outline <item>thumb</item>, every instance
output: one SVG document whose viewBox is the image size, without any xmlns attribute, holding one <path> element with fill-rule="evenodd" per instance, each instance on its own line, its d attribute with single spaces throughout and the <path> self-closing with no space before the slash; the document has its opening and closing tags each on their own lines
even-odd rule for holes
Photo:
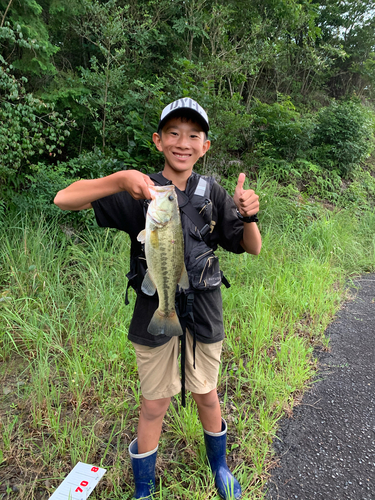
<svg viewBox="0 0 375 500">
<path fill-rule="evenodd" d="M 148 176 L 149 175 L 144 174 L 143 179 L 146 185 L 155 185 L 154 181 Z"/>
<path fill-rule="evenodd" d="M 237 184 L 236 189 L 237 193 L 239 191 L 240 193 L 243 189 L 243 187 L 246 177 L 247 176 L 243 173 L 240 173 L 239 175 Z"/>
</svg>

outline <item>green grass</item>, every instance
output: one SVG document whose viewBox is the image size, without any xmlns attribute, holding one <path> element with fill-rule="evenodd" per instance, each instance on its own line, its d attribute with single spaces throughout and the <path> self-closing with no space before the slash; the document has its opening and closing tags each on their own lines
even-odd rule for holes
<svg viewBox="0 0 375 500">
<path fill-rule="evenodd" d="M 0 493 L 19 499 L 47 499 L 78 460 L 98 465 L 108 470 L 91 497 L 127 500 L 132 496 L 133 486 L 127 447 L 135 435 L 140 404 L 140 391 L 134 353 L 127 337 L 135 294 L 130 293 L 131 306 L 124 305 L 129 248 L 127 235 L 110 230 L 91 230 L 68 239 L 57 222 L 31 221 L 25 216 L 9 216 L 2 223 L 0 246 L 0 381 Z M 358 217 L 349 210 L 330 212 L 319 205 L 302 199 L 299 195 L 271 184 L 258 186 L 261 193 L 263 249 L 259 256 L 219 254 L 222 268 L 232 287 L 223 290 L 226 336 L 218 387 L 223 415 L 228 423 L 228 462 L 241 482 L 246 499 L 263 499 L 263 488 L 272 462 L 272 444 L 281 415 L 292 414 L 293 407 L 311 382 L 316 367 L 313 348 L 329 348 L 323 333 L 347 295 L 345 286 L 351 276 L 375 269 L 375 214 L 368 212 Z M 173 401 L 165 419 L 157 463 L 157 499 L 218 499 L 205 455 L 202 430 L 192 398 L 188 395 L 186 408 L 181 408 L 179 395 Z"/>
</svg>

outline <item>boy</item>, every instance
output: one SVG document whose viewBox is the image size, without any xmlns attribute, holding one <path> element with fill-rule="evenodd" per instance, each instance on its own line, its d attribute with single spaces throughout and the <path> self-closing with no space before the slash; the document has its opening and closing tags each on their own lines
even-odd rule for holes
<svg viewBox="0 0 375 500">
<path fill-rule="evenodd" d="M 172 183 L 190 199 L 210 230 L 204 236 L 179 205 L 185 243 L 185 262 L 192 291 L 188 314 L 180 315 L 182 324 L 187 327 L 183 337 L 185 357 L 184 361 L 186 385 L 195 400 L 203 427 L 208 459 L 215 478 L 215 484 L 222 499 L 241 498 L 241 487 L 226 465 L 226 422 L 222 419 L 216 387 L 224 332 L 220 286 L 222 276 L 213 252 L 219 243 L 226 250 L 236 253 L 246 252 L 257 255 L 261 248 L 261 237 L 256 223 L 259 206 L 258 196 L 251 190 L 243 190 L 245 174 L 240 174 L 233 199 L 211 178 L 205 178 L 193 173 L 194 164 L 208 151 L 210 144 L 208 138 L 209 124 L 207 114 L 199 104 L 189 98 L 182 98 L 165 107 L 162 113 L 157 132 L 152 135 L 156 148 L 164 154 L 165 164 L 162 173 L 152 177 L 157 184 Z M 146 331 L 151 318 L 158 305 L 157 297 L 148 297 L 141 293 L 138 284 L 136 303 L 128 335 L 135 349 L 143 399 L 139 421 L 137 438 L 130 444 L 129 449 L 135 481 L 135 492 L 133 498 L 152 498 L 155 482 L 155 461 L 163 419 L 172 397 L 181 390 L 177 361 L 179 337 L 154 336 Z M 145 201 L 150 199 L 149 185 L 155 184 L 147 175 L 137 171 L 128 170 L 118 172 L 100 179 L 78 181 L 56 194 L 55 203 L 64 210 L 94 209 L 98 225 L 105 227 L 114 227 L 127 232 L 131 239 L 131 262 L 133 282 L 145 274 L 141 269 L 142 249 L 136 235 L 145 227 Z"/>
</svg>

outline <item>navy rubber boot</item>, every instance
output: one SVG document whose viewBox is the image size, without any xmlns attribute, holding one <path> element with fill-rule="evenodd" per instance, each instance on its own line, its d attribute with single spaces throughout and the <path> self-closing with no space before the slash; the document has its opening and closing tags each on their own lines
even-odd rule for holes
<svg viewBox="0 0 375 500">
<path fill-rule="evenodd" d="M 207 456 L 213 473 L 215 477 L 215 484 L 221 498 L 225 500 L 239 499 L 241 496 L 241 488 L 239 483 L 230 471 L 227 465 L 226 460 L 227 423 L 223 418 L 222 421 L 222 431 L 219 433 L 214 433 L 204 430 L 204 434 Z"/>
<path fill-rule="evenodd" d="M 133 498 L 138 499 L 152 499 L 155 488 L 155 468 L 157 452 L 158 447 L 151 451 L 142 454 L 138 454 L 138 450 L 137 437 L 129 446 L 129 453 L 134 476 L 135 486 L 135 490 Z"/>
</svg>

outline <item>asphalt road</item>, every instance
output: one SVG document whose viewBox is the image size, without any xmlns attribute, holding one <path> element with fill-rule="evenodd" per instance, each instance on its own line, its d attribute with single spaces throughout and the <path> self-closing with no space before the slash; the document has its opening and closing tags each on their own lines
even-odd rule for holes
<svg viewBox="0 0 375 500">
<path fill-rule="evenodd" d="M 354 282 L 357 287 L 355 299 L 347 303 L 327 330 L 326 334 L 330 336 L 330 352 L 324 352 L 319 355 L 319 365 L 318 380 L 303 398 L 301 405 L 295 407 L 292 417 L 282 422 L 274 448 L 279 459 L 279 466 L 273 470 L 267 486 L 267 500 L 347 500 L 375 500 L 375 275 L 365 275 Z"/>
</svg>

